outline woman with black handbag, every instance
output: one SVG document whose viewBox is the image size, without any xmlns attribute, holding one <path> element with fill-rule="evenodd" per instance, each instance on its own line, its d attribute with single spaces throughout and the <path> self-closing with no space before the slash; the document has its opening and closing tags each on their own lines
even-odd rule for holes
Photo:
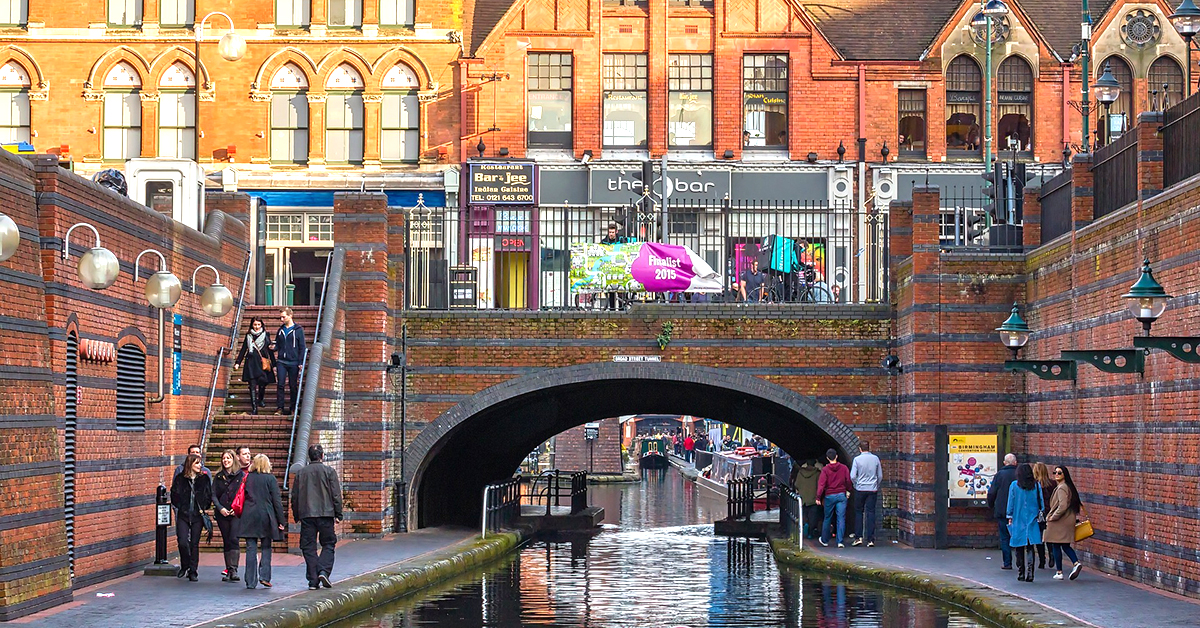
<svg viewBox="0 0 1200 628">
<path fill-rule="evenodd" d="M 174 477 L 170 491 L 171 503 L 177 512 L 176 519 L 177 544 L 180 555 L 180 565 L 177 576 L 181 578 L 186 575 L 191 582 L 198 581 L 198 569 L 199 547 L 201 530 L 204 526 L 204 510 L 211 506 L 212 500 L 211 478 L 204 472 L 201 457 L 197 454 L 189 454 L 183 464 L 182 471 Z"/>
<path fill-rule="evenodd" d="M 235 362 L 234 369 L 240 369 L 245 361 L 241 379 L 248 384 L 251 404 L 251 414 L 257 415 L 259 407 L 263 406 L 266 386 L 275 382 L 274 371 L 275 358 L 270 346 L 270 340 L 262 320 L 252 317 L 249 328 Z"/>
<path fill-rule="evenodd" d="M 1057 484 L 1050 501 L 1045 540 L 1051 549 L 1051 558 L 1057 573 L 1052 577 L 1057 580 L 1063 580 L 1062 565 L 1062 557 L 1064 552 L 1074 565 L 1069 575 L 1069 580 L 1076 580 L 1082 568 L 1070 543 L 1076 542 L 1076 519 L 1082 510 L 1082 503 L 1066 466 L 1058 465 L 1053 472 Z"/>
</svg>

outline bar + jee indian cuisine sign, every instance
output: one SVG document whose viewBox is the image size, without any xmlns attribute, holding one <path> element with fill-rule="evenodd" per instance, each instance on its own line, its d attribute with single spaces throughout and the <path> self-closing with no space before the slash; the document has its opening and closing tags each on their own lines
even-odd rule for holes
<svg viewBox="0 0 1200 628">
<path fill-rule="evenodd" d="M 469 164 L 468 201 L 470 205 L 531 205 L 535 203 L 536 178 L 536 167 L 534 163 L 520 162 L 483 162 Z"/>
</svg>

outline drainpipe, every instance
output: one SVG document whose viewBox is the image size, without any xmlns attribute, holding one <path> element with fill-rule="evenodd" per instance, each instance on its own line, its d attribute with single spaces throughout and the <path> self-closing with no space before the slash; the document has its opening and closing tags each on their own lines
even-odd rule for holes
<svg viewBox="0 0 1200 628">
<path fill-rule="evenodd" d="M 1070 101 L 1070 70 L 1072 66 L 1068 64 L 1061 65 L 1062 75 L 1062 136 L 1064 145 L 1069 145 L 1070 135 L 1069 121 Z"/>
<path fill-rule="evenodd" d="M 864 63 L 859 63 L 857 80 L 858 118 L 858 215 L 859 227 L 857 231 L 860 235 L 865 232 L 865 217 L 867 197 L 866 176 L 866 76 Z M 865 278 L 868 269 L 865 264 L 867 256 L 863 255 L 859 268 L 859 300 L 865 300 L 867 285 Z M 858 250 L 857 245 L 852 250 Z"/>
</svg>

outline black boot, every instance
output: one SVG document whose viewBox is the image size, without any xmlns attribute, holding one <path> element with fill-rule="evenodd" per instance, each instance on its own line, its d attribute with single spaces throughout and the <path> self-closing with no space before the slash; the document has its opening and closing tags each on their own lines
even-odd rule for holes
<svg viewBox="0 0 1200 628">
<path fill-rule="evenodd" d="M 1035 570 L 1033 566 L 1034 558 L 1033 546 L 1026 546 L 1027 554 L 1027 560 L 1029 567 L 1028 566 L 1025 582 L 1034 582 Z"/>
<path fill-rule="evenodd" d="M 1017 577 L 1018 581 L 1026 581 L 1026 561 L 1025 550 L 1024 546 L 1019 548 L 1013 548 L 1015 555 L 1015 560 L 1018 573 Z"/>
</svg>

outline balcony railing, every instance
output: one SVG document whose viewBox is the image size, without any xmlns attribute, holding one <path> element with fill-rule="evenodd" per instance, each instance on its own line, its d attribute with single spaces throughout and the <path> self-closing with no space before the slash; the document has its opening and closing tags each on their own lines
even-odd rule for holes
<svg viewBox="0 0 1200 628">
<path fill-rule="evenodd" d="M 671 205 L 667 208 L 542 206 L 530 208 L 412 208 L 407 214 L 407 307 L 414 309 L 619 309 L 638 302 L 679 303 L 735 302 L 740 300 L 737 281 L 756 258 L 765 276 L 761 297 L 753 301 L 843 304 L 885 301 L 887 281 L 887 214 L 801 203 L 763 205 L 718 203 Z M 579 287 L 580 245 L 602 242 L 611 223 L 619 224 L 618 240 L 623 243 L 660 243 L 685 246 L 715 272 L 720 292 L 649 293 L 641 290 L 595 294 Z M 772 257 L 765 245 L 794 248 L 794 264 Z"/>
<path fill-rule="evenodd" d="M 1069 168 L 1042 184 L 1040 200 L 1041 218 L 1041 243 L 1045 243 L 1073 230 L 1073 170 Z"/>
<path fill-rule="evenodd" d="M 1163 128 L 1164 160 L 1163 166 L 1165 188 L 1200 173 L 1200 91 L 1183 100 L 1164 112 Z"/>
<path fill-rule="evenodd" d="M 1138 193 L 1138 133 L 1136 127 L 1109 144 L 1098 149 L 1094 152 L 1092 165 L 1094 204 L 1094 218 L 1098 219 L 1136 201 Z"/>
</svg>

